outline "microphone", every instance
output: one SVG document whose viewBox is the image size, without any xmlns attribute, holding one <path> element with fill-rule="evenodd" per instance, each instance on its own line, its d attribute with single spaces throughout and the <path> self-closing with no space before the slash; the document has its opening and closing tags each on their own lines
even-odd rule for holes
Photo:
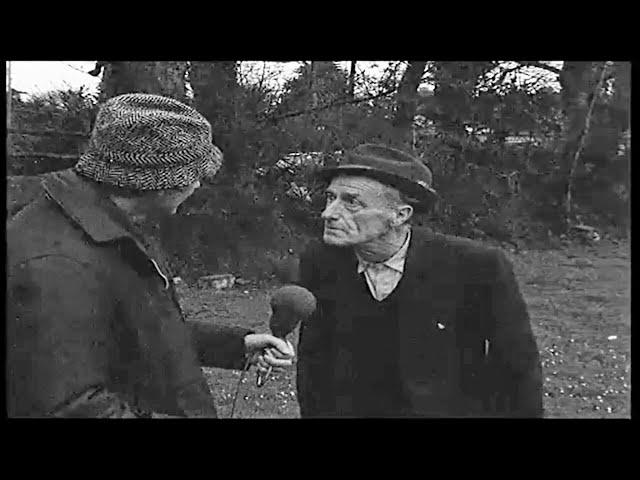
<svg viewBox="0 0 640 480">
<path fill-rule="evenodd" d="M 270 304 L 272 311 L 269 323 L 270 329 L 273 335 L 286 341 L 286 337 L 295 329 L 300 322 L 305 320 L 311 316 L 316 309 L 317 305 L 316 299 L 310 291 L 303 287 L 296 285 L 286 285 L 276 290 L 271 299 Z M 257 379 L 257 386 L 260 387 L 266 382 L 272 370 L 271 366 L 264 376 L 259 373 Z"/>
</svg>

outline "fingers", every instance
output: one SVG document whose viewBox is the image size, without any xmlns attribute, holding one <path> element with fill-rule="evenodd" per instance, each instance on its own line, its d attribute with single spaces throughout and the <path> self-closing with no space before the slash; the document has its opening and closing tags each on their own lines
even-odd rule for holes
<svg viewBox="0 0 640 480">
<path fill-rule="evenodd" d="M 259 371 L 265 372 L 269 369 L 269 365 L 266 361 L 263 355 L 259 355 L 257 358 L 255 365 Z"/>
<path fill-rule="evenodd" d="M 293 358 L 295 354 L 294 350 L 290 343 L 283 340 L 274 336 L 268 335 L 267 341 L 269 342 L 268 350 L 272 352 L 272 356 L 279 358 Z"/>
<path fill-rule="evenodd" d="M 280 368 L 289 367 L 294 364 L 291 356 L 284 357 L 280 356 L 279 358 L 275 356 L 273 351 L 270 349 L 268 349 L 263 356 L 263 360 L 270 366 L 276 368 Z"/>
<path fill-rule="evenodd" d="M 277 358 L 291 358 L 295 357 L 295 351 L 291 343 L 269 334 L 250 334 L 245 337 L 245 345 L 248 352 L 252 352 L 261 351 L 266 349 L 270 349 L 274 350 L 272 357 L 273 356 Z"/>
<path fill-rule="evenodd" d="M 284 354 L 275 348 L 266 348 L 263 353 L 265 354 L 267 353 L 272 357 L 276 359 L 286 360 L 289 359 L 289 360 L 293 358 L 292 356 L 288 354 Z"/>
</svg>

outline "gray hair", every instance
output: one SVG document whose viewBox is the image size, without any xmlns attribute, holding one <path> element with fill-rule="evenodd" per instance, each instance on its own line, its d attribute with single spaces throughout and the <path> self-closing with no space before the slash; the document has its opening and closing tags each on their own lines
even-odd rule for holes
<svg viewBox="0 0 640 480">
<path fill-rule="evenodd" d="M 384 187 L 383 195 L 387 202 L 389 208 L 395 209 L 396 208 L 407 205 L 414 207 L 416 201 L 396 188 L 385 184 Z M 412 225 L 413 215 L 403 224 L 408 225 Z"/>
<path fill-rule="evenodd" d="M 384 185 L 385 188 L 383 194 L 385 198 L 388 202 L 391 207 L 394 207 L 404 205 L 409 205 L 413 206 L 415 202 L 412 198 L 407 195 L 399 190 L 393 187 L 388 185 Z"/>
</svg>

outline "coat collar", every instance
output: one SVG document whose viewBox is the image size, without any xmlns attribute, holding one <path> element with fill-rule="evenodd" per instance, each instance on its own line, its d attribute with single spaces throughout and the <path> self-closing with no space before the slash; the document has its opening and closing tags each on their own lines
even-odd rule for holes
<svg viewBox="0 0 640 480">
<path fill-rule="evenodd" d="M 136 230 L 127 217 L 113 202 L 103 195 L 89 182 L 82 179 L 71 169 L 49 173 L 43 178 L 42 185 L 47 195 L 88 235 L 97 243 L 103 243 L 112 242 L 123 239 L 129 239 L 153 266 L 155 270 L 165 282 L 165 289 L 169 288 L 169 280 L 145 247 L 140 235 L 136 234 Z"/>
<path fill-rule="evenodd" d="M 436 234 L 433 230 L 423 227 L 418 228 L 414 227 L 406 245 L 404 268 L 403 276 L 398 287 L 407 283 L 421 282 L 423 278 L 431 273 L 432 257 L 432 251 L 431 244 L 436 238 Z M 353 248 L 328 247 L 337 255 L 337 265 L 339 265 L 341 270 L 345 270 L 344 275 L 353 272 L 355 276 L 361 272 L 359 268 L 360 262 Z"/>
<path fill-rule="evenodd" d="M 135 229 L 124 213 L 87 181 L 83 180 L 72 169 L 68 169 L 47 174 L 42 182 L 43 187 L 48 196 L 88 235 L 97 243 L 105 243 L 127 238 L 133 241 L 140 250 L 147 256 L 147 252 L 139 236 L 135 233 Z"/>
<path fill-rule="evenodd" d="M 404 269 L 403 279 L 400 283 L 411 283 L 415 280 L 422 281 L 423 277 L 430 274 L 431 258 L 431 243 L 435 238 L 435 234 L 431 229 L 425 228 L 417 228 L 413 227 L 407 248 Z"/>
<path fill-rule="evenodd" d="M 358 260 L 358 264 L 357 271 L 359 274 L 372 267 L 375 268 L 385 267 L 403 275 L 407 252 L 410 243 L 411 235 L 411 230 L 408 231 L 407 237 L 398 251 L 388 259 L 382 262 L 369 262 L 362 259 L 356 252 L 356 256 Z"/>
</svg>

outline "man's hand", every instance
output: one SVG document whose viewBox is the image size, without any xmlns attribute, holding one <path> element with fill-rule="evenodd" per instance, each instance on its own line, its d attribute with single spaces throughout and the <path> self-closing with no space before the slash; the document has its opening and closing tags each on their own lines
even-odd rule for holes
<svg viewBox="0 0 640 480">
<path fill-rule="evenodd" d="M 293 360 L 295 357 L 295 352 L 292 345 L 288 342 L 269 334 L 249 334 L 244 337 L 245 345 L 245 349 L 248 355 L 252 356 L 251 363 L 256 365 L 259 371 L 265 373 L 271 366 L 274 371 L 280 371 L 293 365 Z"/>
</svg>

